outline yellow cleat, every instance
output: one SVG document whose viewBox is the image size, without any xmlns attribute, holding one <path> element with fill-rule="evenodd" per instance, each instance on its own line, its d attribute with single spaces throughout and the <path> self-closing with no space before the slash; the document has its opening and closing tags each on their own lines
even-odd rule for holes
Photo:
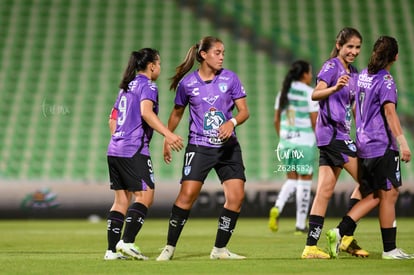
<svg viewBox="0 0 414 275">
<path fill-rule="evenodd" d="M 269 219 L 268 226 L 271 231 L 276 232 L 278 231 L 278 225 L 279 213 L 279 209 L 276 207 L 272 207 L 269 214 Z"/>
<path fill-rule="evenodd" d="M 368 257 L 370 253 L 360 247 L 357 243 L 353 236 L 343 236 L 341 242 L 340 246 L 340 250 L 348 253 L 354 256 L 359 257 Z"/>
<path fill-rule="evenodd" d="M 321 249 L 316 246 L 305 246 L 304 250 L 303 250 L 301 258 L 304 259 L 330 259 L 330 255 Z"/>
</svg>

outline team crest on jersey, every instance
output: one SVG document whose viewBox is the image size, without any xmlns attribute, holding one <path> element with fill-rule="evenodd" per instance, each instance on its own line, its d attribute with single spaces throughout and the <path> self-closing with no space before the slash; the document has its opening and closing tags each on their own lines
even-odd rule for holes
<svg viewBox="0 0 414 275">
<path fill-rule="evenodd" d="M 219 83 L 218 86 L 219 84 L 219 88 L 222 93 L 225 93 L 226 92 L 228 88 L 227 83 Z"/>
<path fill-rule="evenodd" d="M 211 95 L 207 96 L 209 97 L 203 97 L 202 99 L 211 105 L 213 105 L 219 97 L 218 95 L 215 96 Z"/>
<path fill-rule="evenodd" d="M 187 176 L 190 174 L 191 170 L 191 166 L 185 166 L 184 169 L 184 175 Z"/>
</svg>

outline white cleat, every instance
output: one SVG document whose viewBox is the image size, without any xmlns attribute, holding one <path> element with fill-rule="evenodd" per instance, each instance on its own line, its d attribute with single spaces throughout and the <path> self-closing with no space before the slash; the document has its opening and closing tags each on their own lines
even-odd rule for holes
<svg viewBox="0 0 414 275">
<path fill-rule="evenodd" d="M 246 257 L 231 252 L 225 247 L 221 248 L 213 247 L 213 248 L 210 255 L 210 259 L 237 259 L 235 260 L 245 259 Z"/>
<path fill-rule="evenodd" d="M 138 246 L 137 246 L 133 243 L 124 243 L 123 240 L 121 240 L 117 243 L 116 247 L 117 251 L 121 252 L 123 255 L 133 257 L 134 259 L 141 260 L 148 260 L 149 258 L 144 255 L 143 255 Z"/>
<path fill-rule="evenodd" d="M 175 251 L 175 247 L 170 245 L 166 245 L 163 249 L 161 253 L 156 259 L 156 261 L 168 261 L 172 259 Z"/>
<path fill-rule="evenodd" d="M 118 252 L 114 252 L 110 250 L 107 250 L 104 256 L 104 260 L 125 260 L 130 259 L 122 254 L 123 253 Z"/>
<path fill-rule="evenodd" d="M 382 259 L 394 259 L 398 260 L 407 259 L 414 259 L 414 255 L 405 253 L 405 252 L 398 248 L 394 248 L 396 249 L 387 252 L 383 252 L 382 255 Z"/>
</svg>

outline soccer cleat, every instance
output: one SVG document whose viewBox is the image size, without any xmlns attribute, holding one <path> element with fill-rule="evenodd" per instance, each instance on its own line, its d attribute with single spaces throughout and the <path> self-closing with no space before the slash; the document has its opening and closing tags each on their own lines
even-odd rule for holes
<svg viewBox="0 0 414 275">
<path fill-rule="evenodd" d="M 326 253 L 321 249 L 316 246 L 305 246 L 304 250 L 303 250 L 301 258 L 304 259 L 330 259 L 330 255 Z"/>
<path fill-rule="evenodd" d="M 279 209 L 276 207 L 272 207 L 269 214 L 269 220 L 268 225 L 270 230 L 274 232 L 277 232 L 278 230 L 278 225 L 279 213 Z"/>
<path fill-rule="evenodd" d="M 130 256 L 138 260 L 148 260 L 149 258 L 144 255 L 143 255 L 138 246 L 137 246 L 133 243 L 126 243 L 122 241 L 124 240 L 120 240 L 117 244 L 116 247 L 117 251 L 121 252 L 122 254 L 126 256 Z"/>
<path fill-rule="evenodd" d="M 104 256 L 104 260 L 126 260 L 129 258 L 125 256 L 122 253 L 118 252 L 114 252 L 110 250 L 107 250 Z"/>
<path fill-rule="evenodd" d="M 346 236 L 346 235 L 342 237 L 342 239 L 339 248 L 342 251 L 344 251 L 352 255 L 352 256 L 361 257 L 368 257 L 370 253 L 360 247 L 357 243 L 353 236 Z"/>
<path fill-rule="evenodd" d="M 172 259 L 174 254 L 175 248 L 175 247 L 170 245 L 166 245 L 163 249 L 161 253 L 156 259 L 156 261 L 168 261 Z"/>
<path fill-rule="evenodd" d="M 333 228 L 335 229 L 331 229 L 326 233 L 328 246 L 328 252 L 331 258 L 338 258 L 339 251 L 339 247 L 341 242 L 341 237 L 339 233 L 339 229 L 337 228 Z"/>
<path fill-rule="evenodd" d="M 309 229 L 306 227 L 303 229 L 299 229 L 301 228 L 296 227 L 296 229 L 294 233 L 294 235 L 299 236 L 303 235 L 308 233 Z"/>
<path fill-rule="evenodd" d="M 247 257 L 239 255 L 238 255 L 229 251 L 226 247 L 222 248 L 213 247 L 213 248 L 210 254 L 210 259 L 236 259 L 236 260 L 240 259 L 244 259 Z"/>
<path fill-rule="evenodd" d="M 382 255 L 382 259 L 394 259 L 399 260 L 410 259 L 414 259 L 414 255 L 405 253 L 405 252 L 398 248 L 396 248 L 392 250 L 387 252 L 383 252 Z"/>
</svg>

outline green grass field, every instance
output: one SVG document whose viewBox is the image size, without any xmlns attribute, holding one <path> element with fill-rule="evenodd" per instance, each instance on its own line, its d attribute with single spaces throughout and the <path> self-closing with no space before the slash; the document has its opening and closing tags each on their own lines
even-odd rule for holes
<svg viewBox="0 0 414 275">
<path fill-rule="evenodd" d="M 299 274 L 414 274 L 414 260 L 389 261 L 380 259 L 382 245 L 377 218 L 367 218 L 360 222 L 356 232 L 356 236 L 360 244 L 371 253 L 370 257 L 363 259 L 341 254 L 339 259 L 325 260 L 307 260 L 299 259 L 307 237 L 293 235 L 294 222 L 292 218 L 281 219 L 279 232 L 271 233 L 267 228 L 267 220 L 263 218 L 254 219 L 241 217 L 235 232 L 228 246 L 230 250 L 249 257 L 245 260 L 235 261 L 213 261 L 209 259 L 209 254 L 214 242 L 217 223 L 215 219 L 190 219 L 184 229 L 173 260 L 169 262 L 156 262 L 155 260 L 165 243 L 168 219 L 147 219 L 136 241 L 143 253 L 150 257 L 150 261 L 104 261 L 103 256 L 106 249 L 106 221 L 93 223 L 86 220 L 4 220 L 0 221 L 0 274 L 278 274 L 294 273 Z M 410 218 L 399 218 L 398 223 L 397 245 L 410 253 L 414 253 L 414 220 Z M 324 231 L 336 225 L 339 218 L 326 220 Z M 318 244 L 322 247 L 326 247 L 326 241 L 324 236 Z"/>
</svg>

